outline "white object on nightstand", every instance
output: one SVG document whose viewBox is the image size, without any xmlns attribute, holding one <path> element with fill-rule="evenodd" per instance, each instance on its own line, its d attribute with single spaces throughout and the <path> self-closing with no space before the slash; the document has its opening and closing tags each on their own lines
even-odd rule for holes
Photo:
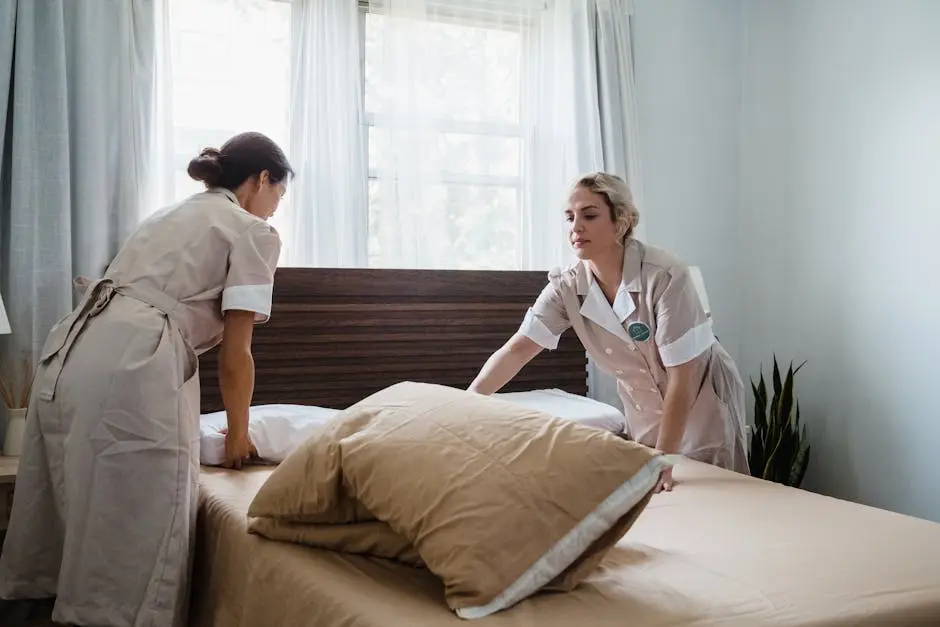
<svg viewBox="0 0 940 627">
<path fill-rule="evenodd" d="M 21 452 L 23 438 L 25 431 L 25 426 L 26 408 L 7 408 L 7 424 L 4 439 L 3 450 L 3 456 L 19 456 Z M 0 296 L 0 334 L 11 334 L 11 329 L 1 295 Z"/>
<path fill-rule="evenodd" d="M 4 457 L 17 457 L 21 455 L 22 449 L 22 445 L 25 433 L 27 408 L 7 408 L 7 420 L 2 453 Z"/>
</svg>

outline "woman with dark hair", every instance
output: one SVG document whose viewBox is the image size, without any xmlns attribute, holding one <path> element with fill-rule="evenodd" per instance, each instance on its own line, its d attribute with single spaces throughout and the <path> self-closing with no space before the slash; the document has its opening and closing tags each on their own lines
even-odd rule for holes
<svg viewBox="0 0 940 627">
<path fill-rule="evenodd" d="M 184 625 L 198 490 L 200 401 L 198 355 L 221 343 L 219 377 L 228 423 L 226 442 L 227 467 L 238 469 L 249 456 L 248 411 L 255 383 L 251 346 L 253 325 L 270 316 L 274 274 L 281 248 L 279 236 L 266 221 L 276 210 L 293 170 L 279 147 L 264 135 L 244 132 L 217 149 L 207 149 L 189 163 L 188 173 L 208 189 L 153 215 L 129 238 L 100 280 L 89 283 L 78 306 L 50 331 L 35 378 L 11 519 L 0 561 L 0 599 L 56 598 L 52 619 L 61 624 L 106 626 L 173 626 Z"/>
</svg>

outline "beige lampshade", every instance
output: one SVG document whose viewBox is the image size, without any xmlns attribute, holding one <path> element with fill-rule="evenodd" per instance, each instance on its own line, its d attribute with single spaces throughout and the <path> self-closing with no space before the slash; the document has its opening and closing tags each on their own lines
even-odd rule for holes
<svg viewBox="0 0 940 627">
<path fill-rule="evenodd" d="M 0 295 L 0 334 L 11 334 L 11 329 L 2 298 Z"/>
<path fill-rule="evenodd" d="M 710 317 L 711 313 L 707 293 L 705 288 L 703 276 L 699 267 L 695 266 L 691 266 L 689 269 L 692 281 L 699 296 L 706 315 Z"/>
</svg>

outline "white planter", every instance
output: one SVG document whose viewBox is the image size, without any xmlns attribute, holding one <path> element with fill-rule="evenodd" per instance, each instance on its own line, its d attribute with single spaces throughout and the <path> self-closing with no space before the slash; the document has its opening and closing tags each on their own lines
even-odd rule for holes
<svg viewBox="0 0 940 627">
<path fill-rule="evenodd" d="M 3 446 L 3 456 L 12 457 L 17 457 L 21 455 L 26 425 L 26 420 L 27 408 L 21 408 L 13 409 L 7 408 L 7 422 Z"/>
</svg>

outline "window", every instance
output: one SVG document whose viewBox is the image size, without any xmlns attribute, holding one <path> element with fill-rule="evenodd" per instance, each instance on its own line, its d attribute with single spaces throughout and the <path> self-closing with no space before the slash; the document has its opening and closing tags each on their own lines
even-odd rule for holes
<svg viewBox="0 0 940 627">
<path fill-rule="evenodd" d="M 275 0 L 170 0 L 170 29 L 174 150 L 174 198 L 181 198 L 202 190 L 202 184 L 192 180 L 186 172 L 188 162 L 205 147 L 219 147 L 227 139 L 240 132 L 252 130 L 267 134 L 287 152 L 289 135 L 290 60 L 290 2 Z M 272 220 L 275 227 L 282 230 L 285 211 L 281 210 Z"/>
<path fill-rule="evenodd" d="M 522 31 L 466 12 L 430 22 L 424 30 L 435 53 L 422 73 L 423 123 L 431 123 L 434 135 L 426 150 L 436 169 L 423 193 L 424 204 L 435 214 L 436 230 L 448 254 L 432 257 L 431 266 L 482 269 L 517 269 L 523 265 L 521 86 Z M 235 133 L 253 129 L 267 134 L 290 154 L 291 43 L 290 2 L 283 0 L 170 0 L 170 27 L 174 170 L 174 198 L 182 198 L 203 188 L 185 173 L 189 160 L 205 147 L 218 147 Z M 362 10 L 361 28 L 364 107 L 368 128 L 369 176 L 369 215 L 369 266 L 392 267 L 399 262 L 382 245 L 382 233 L 410 228 L 399 224 L 399 216 L 383 213 L 381 200 L 394 182 L 377 175 L 390 161 L 389 146 L 376 124 L 387 113 L 390 85 L 381 72 L 380 54 L 386 29 L 386 16 Z M 290 227 L 290 192 L 272 222 L 284 235 Z"/>
<path fill-rule="evenodd" d="M 438 167 L 423 196 L 423 202 L 443 212 L 437 232 L 447 243 L 448 259 L 434 265 L 467 269 L 518 269 L 522 263 L 521 234 L 522 132 L 520 122 L 520 61 L 522 44 L 520 31 L 478 21 L 454 19 L 429 22 L 423 30 L 423 48 L 436 51 L 421 71 L 414 88 L 420 90 L 424 115 L 430 116 L 436 141 L 429 142 L 424 160 Z M 381 61 L 388 16 L 363 10 L 363 62 L 365 117 L 369 126 L 369 216 L 370 230 L 369 251 L 370 265 L 395 265 L 395 260 L 384 255 L 378 234 L 383 226 L 381 195 L 391 183 L 376 174 L 387 165 L 390 150 L 375 124 L 386 112 L 389 93 L 388 71 Z"/>
</svg>

